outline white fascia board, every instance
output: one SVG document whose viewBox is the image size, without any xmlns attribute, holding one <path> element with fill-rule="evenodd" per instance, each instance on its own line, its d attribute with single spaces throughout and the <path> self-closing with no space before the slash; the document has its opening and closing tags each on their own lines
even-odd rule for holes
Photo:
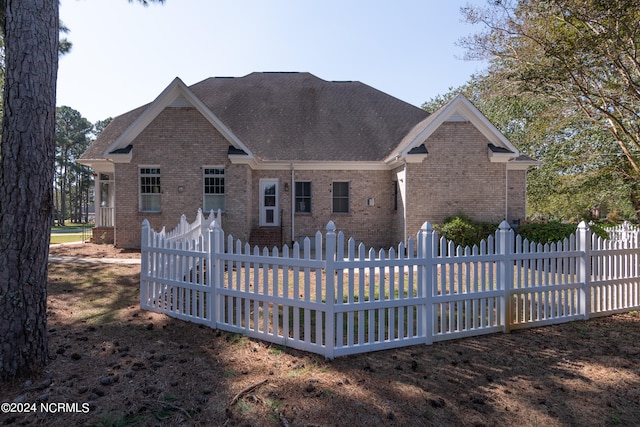
<svg viewBox="0 0 640 427">
<path fill-rule="evenodd" d="M 255 170 L 291 170 L 292 166 L 296 170 L 332 170 L 347 171 L 370 170 L 391 170 L 390 166 L 384 162 L 332 161 L 264 161 L 253 158 L 247 158 L 247 156 L 228 156 L 232 164 L 246 164 Z"/>
<path fill-rule="evenodd" d="M 132 154 L 130 151 L 129 153 L 123 154 L 108 154 L 106 155 L 107 159 L 108 160 L 114 163 L 130 163 L 132 159 Z"/>
<path fill-rule="evenodd" d="M 517 157 L 517 153 L 497 153 L 488 148 L 488 154 L 490 162 L 495 163 L 505 163 L 513 160 Z"/>
<path fill-rule="evenodd" d="M 400 157 L 409 158 L 408 152 L 412 149 L 422 144 L 448 119 L 457 113 L 476 127 L 487 139 L 491 143 L 499 147 L 503 147 L 508 149 L 514 153 L 516 158 L 519 154 L 518 149 L 463 95 L 459 94 L 447 104 L 416 125 L 416 127 L 421 126 L 424 128 L 410 141 L 405 143 L 399 152 L 393 154 L 386 159 L 387 162 L 392 162 L 395 158 Z"/>
<path fill-rule="evenodd" d="M 94 171 L 99 172 L 114 172 L 114 163 L 110 161 L 103 159 L 80 159 L 75 162 L 85 166 L 91 167 Z"/>
<path fill-rule="evenodd" d="M 534 160 L 522 161 L 512 160 L 507 163 L 507 170 L 528 170 L 529 168 L 537 166 L 541 164 L 541 162 L 539 161 Z"/>
<path fill-rule="evenodd" d="M 176 77 L 172 82 L 126 130 L 105 150 L 104 157 L 113 157 L 112 152 L 116 150 L 127 146 L 167 107 L 181 95 L 186 99 L 235 147 L 242 150 L 251 155 L 251 151 L 225 126 L 219 118 L 212 113 L 200 99 L 196 97 L 180 78 Z"/>
<path fill-rule="evenodd" d="M 408 163 L 422 163 L 424 159 L 428 158 L 428 154 L 424 153 L 426 154 L 407 154 L 404 158 L 404 160 Z"/>
<path fill-rule="evenodd" d="M 233 154 L 228 156 L 229 159 L 232 164 L 244 164 L 249 165 L 252 169 L 256 169 L 256 166 L 258 162 L 254 156 L 250 155 L 241 155 Z"/>
</svg>

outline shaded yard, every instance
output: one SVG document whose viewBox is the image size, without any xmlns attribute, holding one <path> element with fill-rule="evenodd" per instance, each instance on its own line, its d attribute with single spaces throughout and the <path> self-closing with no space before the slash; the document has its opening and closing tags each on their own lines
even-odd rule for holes
<svg viewBox="0 0 640 427">
<path fill-rule="evenodd" d="M 0 414 L 0 425 L 94 425 L 98 426 L 133 425 L 194 426 L 223 425 L 358 426 L 362 425 L 563 426 L 632 426 L 640 420 L 640 313 L 636 312 L 580 322 L 367 354 L 337 358 L 331 362 L 313 355 L 180 321 L 138 309 L 139 266 L 51 264 L 49 284 L 49 322 L 51 362 L 43 376 L 2 387 L 0 401 L 89 403 L 89 413 L 25 414 Z M 139 255 L 90 244 L 52 249 L 57 255 L 89 254 L 100 257 L 135 257 Z"/>
</svg>

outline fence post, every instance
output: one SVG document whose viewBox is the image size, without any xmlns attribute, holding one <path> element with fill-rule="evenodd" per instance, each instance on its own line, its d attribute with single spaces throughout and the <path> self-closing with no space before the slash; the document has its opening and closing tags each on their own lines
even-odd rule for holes
<svg viewBox="0 0 640 427">
<path fill-rule="evenodd" d="M 336 300 L 335 291 L 335 265 L 336 243 L 336 228 L 334 222 L 330 220 L 326 227 L 325 262 L 325 291 L 326 295 L 325 312 L 325 357 L 329 359 L 333 359 L 334 355 L 336 331 L 335 330 L 335 319 L 334 317 Z"/>
<path fill-rule="evenodd" d="M 578 280 L 581 284 L 581 288 L 579 298 L 579 312 L 585 320 L 590 318 L 590 313 L 591 289 L 590 283 L 591 275 L 591 256 L 592 234 L 587 224 L 583 221 L 579 223 L 577 230 L 577 242 L 578 250 L 581 252 L 579 261 L 578 272 Z"/>
<path fill-rule="evenodd" d="M 201 208 L 198 208 L 195 221 L 194 222 L 194 226 L 199 228 L 203 225 L 204 219 L 203 212 Z"/>
<path fill-rule="evenodd" d="M 420 263 L 418 270 L 418 279 L 419 293 L 423 296 L 425 301 L 420 312 L 418 321 L 419 333 L 424 334 L 425 340 L 425 344 L 430 345 L 433 343 L 433 326 L 434 310 L 432 302 L 433 298 L 433 288 L 434 284 L 433 275 L 433 267 L 434 259 L 437 255 L 434 250 L 434 233 L 433 226 L 428 222 L 424 222 L 417 236 L 418 244 L 418 251 L 417 256 Z"/>
<path fill-rule="evenodd" d="M 221 284 L 220 275 L 224 273 L 218 254 L 224 252 L 224 233 L 216 219 L 209 226 L 209 247 L 207 248 L 208 256 L 207 282 L 210 288 L 209 298 L 207 298 L 207 309 L 210 314 L 210 327 L 217 329 L 219 303 L 217 289 Z"/>
<path fill-rule="evenodd" d="M 514 244 L 514 233 L 507 221 L 505 219 L 499 226 L 497 240 L 498 245 L 497 249 L 498 253 L 502 256 L 498 266 L 498 279 L 502 286 L 502 294 L 500 306 L 500 321 L 503 327 L 503 332 L 508 333 L 510 331 L 513 320 L 513 306 L 512 295 L 514 276 L 514 261 L 512 256 Z"/>
<path fill-rule="evenodd" d="M 141 309 L 148 306 L 148 294 L 149 256 L 150 228 L 150 222 L 146 219 L 142 222 L 141 239 L 141 269 L 140 292 L 140 303 Z"/>
<path fill-rule="evenodd" d="M 188 224 L 186 219 L 186 215 L 182 214 L 180 220 L 178 227 L 178 235 L 183 235 L 188 229 Z"/>
</svg>

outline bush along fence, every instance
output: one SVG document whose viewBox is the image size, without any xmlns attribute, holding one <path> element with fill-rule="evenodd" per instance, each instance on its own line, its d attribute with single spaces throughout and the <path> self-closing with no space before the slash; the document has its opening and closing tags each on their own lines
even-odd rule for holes
<svg viewBox="0 0 640 427">
<path fill-rule="evenodd" d="M 495 233 L 478 246 L 462 248 L 438 236 L 429 223 L 425 223 L 415 238 L 388 251 L 368 249 L 339 233 L 330 221 L 325 233 L 317 232 L 313 246 L 308 238 L 290 247 L 258 250 L 226 236 L 216 220 L 205 233 L 186 239 L 171 239 L 151 229 L 146 220 L 142 227 L 141 308 L 290 347 L 321 354 L 327 358 L 478 335 L 559 323 L 640 309 L 639 247 L 637 238 L 615 241 L 593 236 L 586 224 L 582 222 L 573 236 L 555 244 L 539 245 L 523 240 L 504 221 Z"/>
</svg>

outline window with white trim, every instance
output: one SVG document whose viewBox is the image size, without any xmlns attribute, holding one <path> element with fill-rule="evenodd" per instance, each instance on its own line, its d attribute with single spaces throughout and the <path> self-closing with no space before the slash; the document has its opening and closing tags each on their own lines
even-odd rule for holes
<svg viewBox="0 0 640 427">
<path fill-rule="evenodd" d="M 307 181 L 295 181 L 295 213 L 311 213 L 311 182 Z"/>
<path fill-rule="evenodd" d="M 225 169 L 222 167 L 206 167 L 203 169 L 204 177 L 203 181 L 204 185 L 203 210 L 206 212 L 219 209 L 223 211 L 225 210 Z"/>
<path fill-rule="evenodd" d="M 140 183 L 140 189 L 139 210 L 142 212 L 161 212 L 161 195 L 160 172 L 160 167 L 142 167 L 139 169 Z"/>
<path fill-rule="evenodd" d="M 333 182 L 333 207 L 332 209 L 333 213 L 349 213 L 349 182 Z"/>
</svg>

